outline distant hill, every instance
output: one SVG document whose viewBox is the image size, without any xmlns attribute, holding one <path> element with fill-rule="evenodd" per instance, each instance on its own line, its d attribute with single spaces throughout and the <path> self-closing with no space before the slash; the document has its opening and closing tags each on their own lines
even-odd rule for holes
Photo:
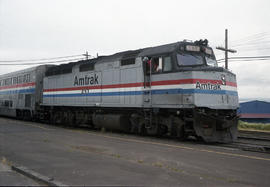
<svg viewBox="0 0 270 187">
<path fill-rule="evenodd" d="M 270 102 L 270 98 L 239 98 L 239 103 L 241 103 L 253 101 L 261 101 Z"/>
</svg>

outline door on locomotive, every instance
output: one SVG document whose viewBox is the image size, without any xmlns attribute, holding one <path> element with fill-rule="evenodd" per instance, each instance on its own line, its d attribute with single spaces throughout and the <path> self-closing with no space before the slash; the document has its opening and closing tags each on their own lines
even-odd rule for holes
<svg viewBox="0 0 270 187">
<path fill-rule="evenodd" d="M 144 85 L 145 91 L 143 96 L 144 104 L 145 105 L 149 107 L 151 107 L 152 103 L 151 105 L 152 100 L 151 95 L 151 81 L 152 67 L 151 69 L 152 63 L 151 58 L 147 57 L 144 57 L 143 60 L 144 77 Z"/>
<path fill-rule="evenodd" d="M 173 65 L 172 56 L 169 54 L 165 54 L 163 55 L 157 55 L 149 57 L 144 57 L 143 60 L 145 68 L 144 69 L 144 73 L 145 87 L 147 90 L 145 95 L 144 96 L 145 105 L 147 101 L 151 107 L 154 104 L 175 104 L 175 100 L 172 101 L 168 100 L 168 97 L 164 98 L 168 93 L 166 92 L 165 94 L 164 90 L 155 89 L 155 82 L 160 81 L 164 81 L 170 78 L 167 74 L 173 72 Z"/>
</svg>

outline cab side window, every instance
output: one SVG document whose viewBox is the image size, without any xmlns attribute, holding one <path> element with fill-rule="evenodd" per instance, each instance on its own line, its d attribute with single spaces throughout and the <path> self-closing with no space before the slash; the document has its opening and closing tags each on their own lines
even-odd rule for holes
<svg viewBox="0 0 270 187">
<path fill-rule="evenodd" d="M 172 61 L 170 56 L 166 56 L 168 57 L 163 57 L 164 64 L 163 62 L 164 65 L 163 66 L 163 72 L 164 72 L 172 71 Z"/>
<path fill-rule="evenodd" d="M 162 57 L 155 57 L 151 59 L 152 69 L 151 68 L 152 72 L 153 73 L 158 73 L 162 72 Z"/>
<path fill-rule="evenodd" d="M 151 67 L 152 65 L 151 69 L 152 73 L 160 73 L 172 71 L 172 61 L 170 56 L 162 56 L 160 57 L 152 57 L 151 60 Z"/>
</svg>

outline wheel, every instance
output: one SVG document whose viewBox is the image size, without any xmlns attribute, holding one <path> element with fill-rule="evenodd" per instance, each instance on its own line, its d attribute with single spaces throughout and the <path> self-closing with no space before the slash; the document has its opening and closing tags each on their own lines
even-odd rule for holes
<svg viewBox="0 0 270 187">
<path fill-rule="evenodd" d="M 183 125 L 179 126 L 181 125 L 177 126 L 177 138 L 180 140 L 184 140 L 188 137 L 187 136 L 185 133 L 184 126 Z"/>
<path fill-rule="evenodd" d="M 146 135 L 147 133 L 147 131 L 145 127 L 145 123 L 143 122 L 142 121 L 139 125 L 138 130 L 138 134 L 142 135 Z"/>
</svg>

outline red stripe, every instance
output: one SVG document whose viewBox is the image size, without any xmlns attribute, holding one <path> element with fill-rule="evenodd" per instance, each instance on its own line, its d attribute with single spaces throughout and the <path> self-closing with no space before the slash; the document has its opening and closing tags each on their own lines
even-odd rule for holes
<svg viewBox="0 0 270 187">
<path fill-rule="evenodd" d="M 237 87 L 237 83 L 231 82 L 226 82 L 226 85 L 234 87 Z"/>
<path fill-rule="evenodd" d="M 219 84 L 223 83 L 222 82 L 218 80 L 214 80 L 198 79 L 184 79 L 180 80 L 172 80 L 158 81 L 152 82 L 152 85 L 156 86 L 161 85 L 169 85 L 184 84 L 195 84 L 196 82 L 205 83 Z"/>
<path fill-rule="evenodd" d="M 0 91 L 1 90 L 13 88 L 18 88 L 31 86 L 35 86 L 35 82 L 30 82 L 32 83 L 27 83 L 19 84 L 15 85 L 5 86 L 0 87 Z"/>
<path fill-rule="evenodd" d="M 152 82 L 153 87 L 154 86 L 163 85 L 167 85 L 184 84 L 196 84 L 198 82 L 205 84 L 207 83 L 216 84 L 220 84 L 221 86 L 222 82 L 221 80 L 216 80 L 200 79 L 183 79 L 181 80 L 172 80 L 158 81 Z M 233 82 L 226 82 L 226 85 L 230 86 L 237 87 L 237 84 Z"/>
<path fill-rule="evenodd" d="M 139 87 L 144 86 L 144 83 L 142 82 L 138 82 L 140 83 L 132 83 L 120 84 L 106 85 L 88 86 L 75 87 L 67 88 L 60 88 L 48 89 L 44 89 L 44 92 L 64 91 L 69 91 L 87 89 L 99 89 L 118 88 Z M 216 80 L 198 79 L 183 79 L 181 80 L 172 80 L 156 81 L 151 83 L 152 86 L 168 85 L 187 84 L 194 84 L 197 82 L 203 83 L 222 84 L 222 81 L 220 80 Z M 226 82 L 226 84 L 230 86 L 237 87 L 236 83 L 230 82 Z"/>
</svg>

